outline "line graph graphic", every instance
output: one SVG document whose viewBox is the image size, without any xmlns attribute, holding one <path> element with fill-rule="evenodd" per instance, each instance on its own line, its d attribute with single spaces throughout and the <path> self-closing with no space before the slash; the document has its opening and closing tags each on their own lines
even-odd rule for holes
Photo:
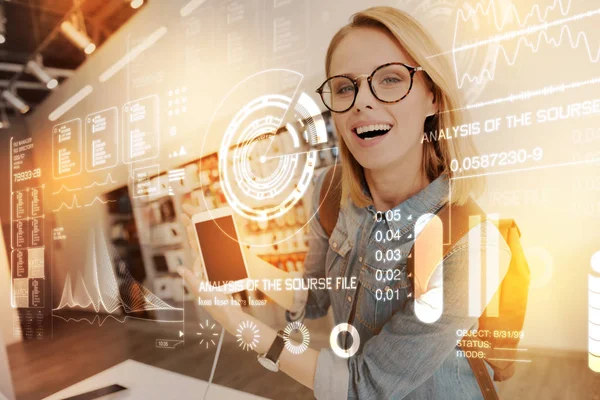
<svg viewBox="0 0 600 400">
<path fill-rule="evenodd" d="M 57 314 L 53 314 L 53 316 L 66 322 L 86 322 L 91 325 L 98 324 L 99 327 L 101 327 L 106 323 L 110 321 L 115 321 L 122 324 L 129 320 L 135 320 L 156 322 L 163 323 L 180 323 L 183 321 L 177 320 L 149 320 L 145 318 L 141 318 L 127 315 L 121 317 L 110 314 L 94 314 L 92 318 L 86 317 L 79 318 L 73 317 L 64 317 Z"/>
<path fill-rule="evenodd" d="M 569 46 L 572 50 L 580 49 L 585 52 L 590 63 L 594 64 L 600 62 L 600 46 L 595 47 L 593 42 L 584 31 L 578 31 L 568 24 L 585 19 L 600 16 L 600 8 L 594 9 L 571 15 L 571 0 L 555 0 L 549 5 L 534 4 L 525 15 L 517 9 L 517 4 L 522 7 L 523 3 L 509 2 L 502 0 L 479 1 L 474 7 L 465 3 L 463 9 L 459 9 L 456 14 L 452 44 L 452 50 L 429 56 L 431 58 L 451 53 L 457 87 L 466 90 L 468 102 L 474 104 L 486 83 L 495 79 L 497 66 L 502 59 L 508 67 L 514 66 L 525 48 L 530 53 L 535 54 L 544 48 L 556 48 Z M 461 30 L 470 23 L 479 31 L 486 22 L 498 34 L 488 35 L 482 40 L 472 41 L 472 35 L 466 35 L 467 39 L 461 42 L 459 38 Z M 528 96 L 527 90 L 517 95 L 518 100 Z M 549 34 L 549 29 L 560 26 L 560 30 Z M 510 97 L 514 101 L 515 95 L 510 95 L 499 102 L 504 102 Z M 480 103 L 466 108 L 479 108 L 482 104 Z M 498 104 L 498 102 L 492 101 L 484 104 Z M 506 30 L 509 26 L 516 27 L 511 30 Z M 553 14 L 557 17 L 551 20 Z M 482 47 L 484 52 L 478 52 Z"/>
<path fill-rule="evenodd" d="M 91 188 L 95 186 L 104 186 L 109 184 L 110 183 L 117 183 L 112 177 L 110 173 L 109 172 L 104 182 L 101 183 L 95 182 L 87 186 L 85 186 L 86 190 L 88 188 Z"/>
<path fill-rule="evenodd" d="M 98 202 L 102 204 L 107 204 L 112 202 L 116 202 L 116 200 L 107 200 L 105 201 L 99 198 L 100 197 L 95 197 L 92 202 L 84 205 L 87 207 L 91 206 L 95 203 Z"/>
<path fill-rule="evenodd" d="M 74 209 L 75 208 L 81 208 L 81 207 L 78 202 L 77 196 L 73 195 L 72 201 L 70 205 L 68 203 L 62 202 L 58 208 L 51 211 L 55 213 L 59 212 L 64 208 L 70 210 Z"/>
<path fill-rule="evenodd" d="M 452 112 L 462 110 L 470 110 L 484 107 L 492 105 L 495 105 L 530 99 L 535 97 L 546 96 L 566 91 L 571 89 L 575 89 L 587 86 L 600 84 L 600 77 L 599 77 L 586 80 L 547 86 L 533 90 L 528 90 L 487 101 L 478 102 L 466 105 L 465 107 L 449 110 L 442 111 L 442 113 Z"/>
<path fill-rule="evenodd" d="M 64 189 L 67 193 L 68 192 L 80 191 L 82 189 L 80 188 L 69 188 L 65 185 L 62 185 L 58 191 L 52 193 L 53 195 L 57 195 L 61 193 Z"/>
<path fill-rule="evenodd" d="M 452 50 L 427 57 L 432 58 L 443 54 L 456 53 L 495 43 L 499 43 L 504 41 L 511 40 L 523 35 L 529 35 L 539 31 L 541 36 L 538 36 L 538 45 L 534 46 L 523 37 L 524 43 L 530 47 L 534 52 L 538 51 L 542 36 L 545 36 L 548 44 L 553 43 L 557 48 L 562 43 L 564 31 L 568 34 L 570 39 L 571 47 L 574 48 L 578 47 L 580 37 L 584 40 L 588 53 L 591 62 L 597 62 L 598 58 L 593 55 L 589 42 L 584 32 L 580 32 L 577 36 L 577 41 L 573 42 L 571 30 L 566 23 L 576 21 L 590 16 L 600 15 L 600 9 L 581 13 L 574 16 L 556 20 L 550 23 L 546 22 L 542 24 L 533 25 L 523 29 L 511 31 L 469 44 L 456 47 Z M 563 25 L 559 40 L 548 38 L 546 30 L 551 27 Z M 505 50 L 502 46 L 500 49 L 504 51 L 507 61 L 510 65 L 514 64 L 518 51 L 515 51 L 515 56 L 511 62 Z"/>
<path fill-rule="evenodd" d="M 57 191 L 52 193 L 53 195 L 57 195 L 64 191 L 67 192 L 73 192 L 80 191 L 83 189 L 87 189 L 91 188 L 95 186 L 104 186 L 109 184 L 110 183 L 117 183 L 112 177 L 110 173 L 109 172 L 105 180 L 101 182 L 94 182 L 89 185 L 85 186 L 82 189 L 81 187 L 77 188 L 70 188 L 67 186 L 63 184 Z"/>
<path fill-rule="evenodd" d="M 183 311 L 183 309 L 174 307 L 166 303 L 144 287 L 131 276 L 126 265 L 114 249 L 109 249 L 106 240 L 99 227 L 90 231 L 87 248 L 86 260 L 81 270 L 76 273 L 73 280 L 71 273 L 67 274 L 59 305 L 53 311 L 68 309 L 92 310 L 96 313 L 102 313 L 113 314 L 123 312 L 127 314 L 145 311 L 158 310 Z"/>
<path fill-rule="evenodd" d="M 465 2 L 454 13 L 454 31 L 451 50 L 428 56 L 432 58 L 451 53 L 457 87 L 463 90 L 467 105 L 457 109 L 448 111 L 466 110 L 530 99 L 598 84 L 600 76 L 579 76 L 575 79 L 568 79 L 558 63 L 555 67 L 557 76 L 564 76 L 562 82 L 546 83 L 539 79 L 542 75 L 537 74 L 531 81 L 533 87 L 483 100 L 479 98 L 487 84 L 499 76 L 499 66 L 514 67 L 519 59 L 526 63 L 531 62 L 532 54 L 548 76 L 552 66 L 543 61 L 547 51 L 573 52 L 574 56 L 580 58 L 579 62 L 589 62 L 589 70 L 593 71 L 595 67 L 600 61 L 600 46 L 591 34 L 597 32 L 592 28 L 595 21 L 600 22 L 600 8 L 594 3 L 595 8 L 589 9 L 590 3 L 576 3 L 569 0 L 539 0 L 533 3 L 528 3 L 504 0 L 482 0 L 471 3 Z"/>
<path fill-rule="evenodd" d="M 573 15 L 567 16 L 571 9 L 571 1 L 557 0 L 542 11 L 540 4 L 535 4 L 527 15 L 522 19 L 514 3 L 510 5 L 499 22 L 496 0 L 490 0 L 486 8 L 481 2 L 466 13 L 462 10 L 458 10 L 456 17 L 452 51 L 430 56 L 429 58 L 452 52 L 457 86 L 462 89 L 466 81 L 477 84 L 481 84 L 488 80 L 494 80 L 498 60 L 502 57 L 506 62 L 508 66 L 513 66 L 516 62 L 522 47 L 529 48 L 533 53 L 537 53 L 543 45 L 558 47 L 568 43 L 573 50 L 581 46 L 585 48 L 590 62 L 597 63 L 600 59 L 600 47 L 594 50 L 585 32 L 581 31 L 574 35 L 568 23 L 591 17 L 600 15 L 600 8 Z M 470 44 L 457 45 L 457 37 L 461 27 L 478 15 L 491 17 L 494 26 L 499 33 L 511 22 L 515 20 L 520 29 L 504 32 Z M 468 72 L 460 73 L 456 55 L 458 53 L 490 45 L 495 47 L 492 58 L 489 63 L 473 76 Z M 557 39 L 548 33 L 548 28 L 562 26 Z M 516 48 L 509 50 L 500 43 L 517 39 Z M 549 14 L 557 9 L 564 18 L 559 18 L 549 22 L 548 18 Z M 537 17 L 539 24 L 526 26 L 532 17 Z M 528 36 L 535 34 L 538 33 L 537 38 L 530 40 Z"/>
<path fill-rule="evenodd" d="M 77 195 L 73 195 L 71 203 L 62 202 L 58 208 L 51 211 L 55 213 L 59 212 L 64 209 L 68 210 L 72 210 L 76 208 L 82 208 L 77 197 Z M 91 202 L 84 204 L 84 207 L 88 207 L 92 206 L 96 203 L 107 204 L 112 202 L 116 202 L 116 200 L 103 200 L 99 197 L 95 197 Z"/>
</svg>

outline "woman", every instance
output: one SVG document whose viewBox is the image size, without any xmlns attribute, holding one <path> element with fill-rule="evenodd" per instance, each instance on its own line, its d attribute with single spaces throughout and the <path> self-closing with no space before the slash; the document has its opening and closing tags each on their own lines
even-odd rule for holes
<svg viewBox="0 0 600 400">
<path fill-rule="evenodd" d="M 375 7 L 359 13 L 333 37 L 327 53 L 326 72 L 328 78 L 318 90 L 326 107 L 331 109 L 339 138 L 342 161 L 342 203 L 335 228 L 329 237 L 321 225 L 318 212 L 321 177 L 314 192 L 310 243 L 305 265 L 305 277 L 356 277 L 359 287 L 309 292 L 304 313 L 309 319 L 323 316 L 332 307 L 336 324 L 350 320 L 359 334 L 359 351 L 350 358 L 339 358 L 331 349 L 309 350 L 297 356 L 284 350 L 279 358 L 279 369 L 313 390 L 318 399 L 362 398 L 367 399 L 457 399 L 482 398 L 467 361 L 456 357 L 457 331 L 473 328 L 478 318 L 468 316 L 468 236 L 461 239 L 443 261 L 443 315 L 434 323 L 425 323 L 415 317 L 410 278 L 406 271 L 406 258 L 414 242 L 414 223 L 421 215 L 437 213 L 449 200 L 450 159 L 463 157 L 458 145 L 468 143 L 468 138 L 424 142 L 423 133 L 460 125 L 459 114 L 449 111 L 459 108 L 449 66 L 442 57 L 426 58 L 441 52 L 420 25 L 409 16 L 393 8 Z M 241 320 L 253 319 L 240 311 L 210 306 L 209 311 L 232 334 Z M 442 271 L 440 266 L 416 301 L 424 304 L 441 297 Z M 261 341 L 256 350 L 260 355 L 267 352 L 277 332 L 254 319 L 261 333 Z M 460 205 L 468 199 L 471 180 L 463 179 L 453 185 L 451 201 Z M 499 245 L 501 270 L 505 270 L 511 256 L 506 242 L 486 244 L 482 238 L 480 246 L 482 251 Z M 384 263 L 379 256 L 388 250 L 399 255 Z M 199 284 L 192 273 L 183 274 L 190 286 Z M 388 212 L 401 218 L 376 218 L 378 211 Z M 383 303 L 378 295 L 392 291 L 392 298 Z M 393 280 L 380 279 L 391 269 Z M 383 242 L 389 230 L 394 240 Z M 497 229 L 491 224 L 485 223 L 485 229 Z"/>
</svg>

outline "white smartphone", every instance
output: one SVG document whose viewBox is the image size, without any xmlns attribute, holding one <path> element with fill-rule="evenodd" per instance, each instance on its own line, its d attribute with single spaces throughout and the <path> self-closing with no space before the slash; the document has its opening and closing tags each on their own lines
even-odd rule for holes
<svg viewBox="0 0 600 400">
<path fill-rule="evenodd" d="M 244 290 L 248 276 L 246 262 L 239 238 L 238 232 L 233 217 L 233 209 L 225 207 L 195 214 L 192 218 L 199 246 L 202 263 L 206 279 L 216 290 L 226 293 L 233 293 Z"/>
</svg>

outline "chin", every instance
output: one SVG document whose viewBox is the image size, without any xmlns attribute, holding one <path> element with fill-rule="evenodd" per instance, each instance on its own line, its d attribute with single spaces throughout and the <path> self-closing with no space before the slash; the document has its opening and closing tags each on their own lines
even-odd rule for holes
<svg viewBox="0 0 600 400">
<path fill-rule="evenodd" d="M 390 148 L 385 150 L 387 154 L 354 154 L 355 158 L 358 162 L 364 169 L 373 170 L 379 170 L 387 168 L 392 166 L 397 163 L 401 161 L 403 155 L 397 153 L 397 150 Z"/>
</svg>

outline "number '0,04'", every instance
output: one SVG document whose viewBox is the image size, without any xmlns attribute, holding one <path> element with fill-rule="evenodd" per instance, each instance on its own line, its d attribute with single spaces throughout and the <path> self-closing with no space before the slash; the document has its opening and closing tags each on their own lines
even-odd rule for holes
<svg viewBox="0 0 600 400">
<path fill-rule="evenodd" d="M 398 228 L 395 232 L 392 230 L 387 230 L 385 234 L 385 240 L 387 241 L 391 241 L 395 239 L 398 240 L 400 239 L 400 231 Z M 384 238 L 384 236 L 383 231 L 379 230 L 375 232 L 375 240 L 378 242 L 382 242 Z"/>
</svg>

